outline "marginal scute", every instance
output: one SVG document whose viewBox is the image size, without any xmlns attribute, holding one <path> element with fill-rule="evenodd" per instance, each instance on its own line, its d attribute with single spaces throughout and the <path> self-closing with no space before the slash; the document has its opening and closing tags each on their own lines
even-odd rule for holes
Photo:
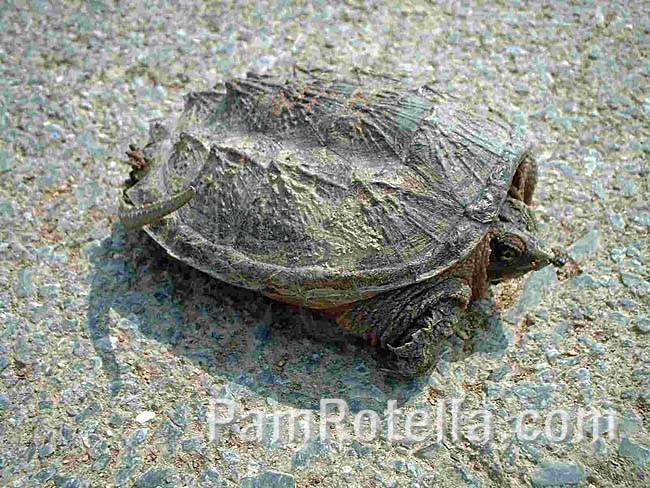
<svg viewBox="0 0 650 488">
<path fill-rule="evenodd" d="M 482 223 L 488 223 L 496 221 L 498 217 L 499 207 L 496 202 L 494 194 L 486 188 L 481 193 L 475 201 L 467 207 L 466 212 L 467 216 Z"/>
<path fill-rule="evenodd" d="M 226 83 L 226 93 L 211 91 L 187 95 L 185 109 L 174 129 L 163 140 L 151 141 L 149 153 L 155 160 L 149 174 L 127 191 L 129 199 L 138 207 L 162 200 L 194 184 L 197 196 L 167 219 L 145 229 L 151 236 L 176 257 L 224 281 L 292 302 L 327 309 L 437 276 L 467 256 L 484 237 L 502 205 L 518 164 L 530 148 L 522 134 L 502 121 L 477 117 L 456 101 L 429 89 L 409 90 L 389 84 L 360 86 L 341 80 L 283 80 L 251 75 Z"/>
</svg>

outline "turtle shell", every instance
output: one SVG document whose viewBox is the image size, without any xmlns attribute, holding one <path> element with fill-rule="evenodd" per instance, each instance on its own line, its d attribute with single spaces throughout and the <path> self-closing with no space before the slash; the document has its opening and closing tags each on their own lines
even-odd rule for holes
<svg viewBox="0 0 650 488">
<path fill-rule="evenodd" d="M 250 75 L 226 83 L 225 92 L 211 91 L 187 95 L 184 112 L 171 132 L 154 127 L 144 155 L 152 162 L 151 170 L 126 192 L 135 206 L 159 201 L 193 185 L 197 194 L 188 204 L 157 223 L 146 226 L 145 231 L 175 257 L 223 281 L 260 292 L 277 299 L 314 308 L 329 308 L 360 300 L 382 292 L 436 277 L 470 253 L 496 220 L 518 165 L 530 149 L 524 133 L 499 120 L 475 116 L 457 101 L 429 88 L 411 89 L 395 84 L 363 84 L 334 80 L 280 80 L 262 76 Z"/>
</svg>

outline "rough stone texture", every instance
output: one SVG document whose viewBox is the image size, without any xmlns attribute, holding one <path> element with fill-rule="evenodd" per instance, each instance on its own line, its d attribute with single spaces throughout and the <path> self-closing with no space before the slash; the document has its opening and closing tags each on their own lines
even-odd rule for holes
<svg viewBox="0 0 650 488">
<path fill-rule="evenodd" d="M 259 486 L 401 486 L 528 486 L 541 482 L 602 486 L 648 486 L 650 375 L 647 331 L 650 312 L 648 165 L 650 115 L 647 6 L 644 2 L 525 5 L 469 6 L 412 2 L 397 8 L 372 2 L 273 4 L 209 2 L 140 5 L 133 2 L 4 2 L 0 20 L 0 484 L 4 486 Z M 496 305 L 505 318 L 491 317 L 474 339 L 449 345 L 449 355 L 428 378 L 405 382 L 382 373 L 368 351 L 353 344 L 325 343 L 296 333 L 295 327 L 325 319 L 289 309 L 279 314 L 286 327 L 269 327 L 274 310 L 266 299 L 225 286 L 168 258 L 141 233 L 126 233 L 115 222 L 125 167 L 121 162 L 128 142 L 143 143 L 149 120 L 177 113 L 184 95 L 249 71 L 287 73 L 295 65 L 333 69 L 347 74 L 354 66 L 444 88 L 483 111 L 489 105 L 516 124 L 525 124 L 536 137 L 541 171 L 537 207 L 548 242 L 559 247 L 571 246 L 584 274 L 560 283 L 551 272 L 495 290 Z M 406 410 L 433 409 L 437 398 L 462 398 L 464 410 L 483 406 L 491 411 L 498 429 L 488 445 L 468 441 L 414 442 L 312 440 L 286 444 L 272 438 L 271 412 L 314 407 L 325 396 L 345 398 L 354 412 L 368 407 L 382 411 L 391 398 Z M 591 405 L 615 411 L 618 435 L 556 443 L 547 435 L 530 442 L 515 439 L 510 419 L 524 408 L 536 408 L 543 417 L 554 409 L 576 410 Z M 216 444 L 208 441 L 206 415 L 209 396 L 234 399 L 241 408 L 266 410 L 263 434 L 257 442 L 240 441 L 250 419 L 229 427 Z M 145 411 L 156 415 L 142 424 L 135 420 Z M 594 428 L 606 435 L 611 427 L 598 421 Z"/>
<path fill-rule="evenodd" d="M 540 466 L 539 470 L 534 473 L 532 479 L 533 486 L 537 488 L 559 486 L 563 487 L 568 485 L 573 486 L 579 485 L 580 482 L 584 480 L 584 473 L 580 467 L 574 463 L 554 462 L 542 462 Z"/>
</svg>

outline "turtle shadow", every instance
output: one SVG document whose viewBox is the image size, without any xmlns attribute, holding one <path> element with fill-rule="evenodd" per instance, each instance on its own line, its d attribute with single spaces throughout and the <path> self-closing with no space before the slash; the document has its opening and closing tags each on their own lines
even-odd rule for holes
<svg viewBox="0 0 650 488">
<path fill-rule="evenodd" d="M 88 303 L 87 327 L 95 350 L 110 381 L 111 394 L 117 395 L 124 385 L 130 366 L 118 362 L 119 336 L 123 332 L 141 335 L 167 345 L 171 353 L 188 358 L 211 375 L 300 409 L 317 409 L 322 398 L 344 399 L 352 412 L 367 409 L 383 411 L 390 399 L 400 405 L 417 398 L 427 388 L 427 378 L 403 378 L 384 370 L 371 348 L 344 334 L 337 325 L 320 314 L 272 301 L 254 292 L 227 285 L 170 257 L 143 232 L 127 232 L 117 223 L 110 235 L 88 253 L 94 268 Z M 447 359 L 453 361 L 467 357 L 480 343 L 485 351 L 485 340 L 474 338 L 454 344 L 451 340 Z M 490 352 L 499 352 L 499 344 Z"/>
</svg>

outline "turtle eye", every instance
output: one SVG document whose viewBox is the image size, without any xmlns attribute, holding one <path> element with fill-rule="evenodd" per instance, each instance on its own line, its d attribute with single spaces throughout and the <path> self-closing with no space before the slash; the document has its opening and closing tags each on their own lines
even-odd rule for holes
<svg viewBox="0 0 650 488">
<path fill-rule="evenodd" d="M 521 256 L 521 250 L 517 247 L 509 243 L 505 242 L 498 242 L 494 248 L 495 256 L 497 261 L 507 265 L 512 264 L 518 260 Z"/>
</svg>

